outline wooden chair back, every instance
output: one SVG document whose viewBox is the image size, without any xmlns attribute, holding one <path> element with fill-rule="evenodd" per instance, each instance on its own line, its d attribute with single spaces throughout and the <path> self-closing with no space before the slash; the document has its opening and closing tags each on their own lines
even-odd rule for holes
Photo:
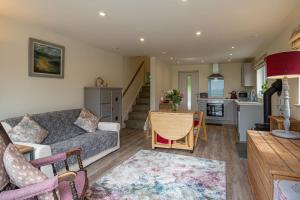
<svg viewBox="0 0 300 200">
<path fill-rule="evenodd" d="M 152 130 L 159 134 L 161 136 L 167 139 L 172 140 L 178 140 L 183 138 L 188 134 L 190 133 L 193 128 L 193 121 L 194 113 L 183 113 L 161 112 L 150 112 L 150 122 Z"/>
</svg>

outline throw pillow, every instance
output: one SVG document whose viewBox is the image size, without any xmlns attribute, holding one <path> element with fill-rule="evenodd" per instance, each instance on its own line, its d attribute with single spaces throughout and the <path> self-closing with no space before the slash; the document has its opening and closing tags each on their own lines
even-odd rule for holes
<svg viewBox="0 0 300 200">
<path fill-rule="evenodd" d="M 8 132 L 8 134 L 10 138 L 13 142 L 23 142 L 40 144 L 48 135 L 48 131 L 43 128 L 36 122 L 27 114 L 23 117 L 23 118 L 19 124 L 18 124 Z"/>
<path fill-rule="evenodd" d="M 97 128 L 99 120 L 98 118 L 89 111 L 86 109 L 82 109 L 82 110 L 79 116 L 75 122 L 74 123 L 74 124 L 88 132 L 95 132 Z"/>
<path fill-rule="evenodd" d="M 6 145 L 4 141 L 3 137 L 0 136 L 0 192 L 9 182 L 9 178 L 6 172 L 3 161 L 3 157 L 6 147 Z"/>
<path fill-rule="evenodd" d="M 40 170 L 31 165 L 18 150 L 16 146 L 12 144 L 9 144 L 4 153 L 3 159 L 4 161 L 4 165 L 8 175 L 13 184 L 14 184 L 20 188 L 33 184 L 41 182 L 47 179 L 47 176 L 43 174 Z M 49 193 L 42 194 L 38 196 L 38 200 L 50 200 L 54 199 L 52 192 L 47 192 Z"/>
</svg>

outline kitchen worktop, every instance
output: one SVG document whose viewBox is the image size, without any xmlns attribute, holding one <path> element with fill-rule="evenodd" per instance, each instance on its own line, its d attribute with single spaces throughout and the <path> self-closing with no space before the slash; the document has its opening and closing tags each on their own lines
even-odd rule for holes
<svg viewBox="0 0 300 200">
<path fill-rule="evenodd" d="M 244 101 L 240 101 L 236 99 L 233 101 L 240 106 L 263 106 L 263 103 L 258 102 Z"/>
<path fill-rule="evenodd" d="M 243 101 L 237 99 L 221 98 L 201 98 L 197 100 L 200 101 L 232 101 L 241 106 L 263 106 L 263 104 L 259 102 Z"/>
</svg>

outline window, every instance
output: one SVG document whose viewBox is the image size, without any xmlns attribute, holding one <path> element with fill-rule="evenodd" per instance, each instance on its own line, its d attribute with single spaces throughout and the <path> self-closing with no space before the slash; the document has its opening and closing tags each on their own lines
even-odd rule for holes
<svg viewBox="0 0 300 200">
<path fill-rule="evenodd" d="M 211 79 L 209 77 L 208 82 L 208 96 L 211 97 L 224 97 L 224 79 L 217 78 L 213 79 Z"/>
<path fill-rule="evenodd" d="M 264 66 L 260 68 L 257 71 L 257 95 L 258 97 L 262 97 L 263 95 L 263 91 L 262 87 L 267 81 L 267 77 L 266 73 L 267 69 L 266 71 L 266 66 Z"/>
</svg>

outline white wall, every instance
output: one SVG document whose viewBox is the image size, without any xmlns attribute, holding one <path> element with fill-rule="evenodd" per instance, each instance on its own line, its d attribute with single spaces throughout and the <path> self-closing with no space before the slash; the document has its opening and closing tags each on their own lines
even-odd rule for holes
<svg viewBox="0 0 300 200">
<path fill-rule="evenodd" d="M 0 120 L 5 118 L 22 115 L 25 113 L 35 113 L 58 110 L 75 108 L 79 108 L 83 106 L 83 86 L 93 86 L 96 77 L 100 76 L 108 82 L 109 86 L 122 87 L 122 79 L 123 57 L 119 55 L 101 50 L 76 40 L 35 26 L 19 23 L 6 18 L 0 17 L 0 25 L 1 29 L 0 36 Z M 65 46 L 65 79 L 60 79 L 28 77 L 28 41 L 29 37 L 35 38 L 59 44 Z"/>
<path fill-rule="evenodd" d="M 212 64 L 199 64 L 197 65 L 176 65 L 172 66 L 172 88 L 174 88 L 178 89 L 178 72 L 183 71 L 199 71 L 199 92 L 207 92 L 208 90 L 208 76 L 212 74 Z M 224 77 L 224 92 L 226 98 L 227 96 L 228 98 L 229 94 L 227 94 L 233 90 L 241 90 L 243 89 L 241 85 L 241 69 L 242 63 L 227 63 L 223 64 L 220 64 L 220 72 Z"/>
<path fill-rule="evenodd" d="M 150 89 L 151 96 L 150 100 L 151 110 L 157 110 L 159 109 L 160 99 L 164 94 L 167 90 L 171 89 L 171 70 L 172 66 L 169 64 L 155 57 L 151 57 L 150 59 L 150 63 L 151 83 L 151 91 Z"/>
<path fill-rule="evenodd" d="M 289 44 L 289 39 L 292 33 L 300 24 L 300 8 L 296 8 L 295 11 L 287 18 L 291 21 L 290 22 L 284 30 L 276 37 L 274 39 L 270 44 L 266 45 L 261 49 L 258 51 L 257 55 L 258 57 L 265 53 L 269 54 L 286 51 L 290 51 L 292 50 Z M 291 116 L 300 120 L 300 106 L 296 106 L 295 104 L 299 104 L 300 103 L 299 96 L 299 83 L 298 79 L 289 79 L 291 103 Z M 273 114 L 277 114 L 280 113 L 276 109 L 277 107 L 276 102 L 278 102 L 275 95 L 274 94 L 273 103 Z"/>
</svg>

